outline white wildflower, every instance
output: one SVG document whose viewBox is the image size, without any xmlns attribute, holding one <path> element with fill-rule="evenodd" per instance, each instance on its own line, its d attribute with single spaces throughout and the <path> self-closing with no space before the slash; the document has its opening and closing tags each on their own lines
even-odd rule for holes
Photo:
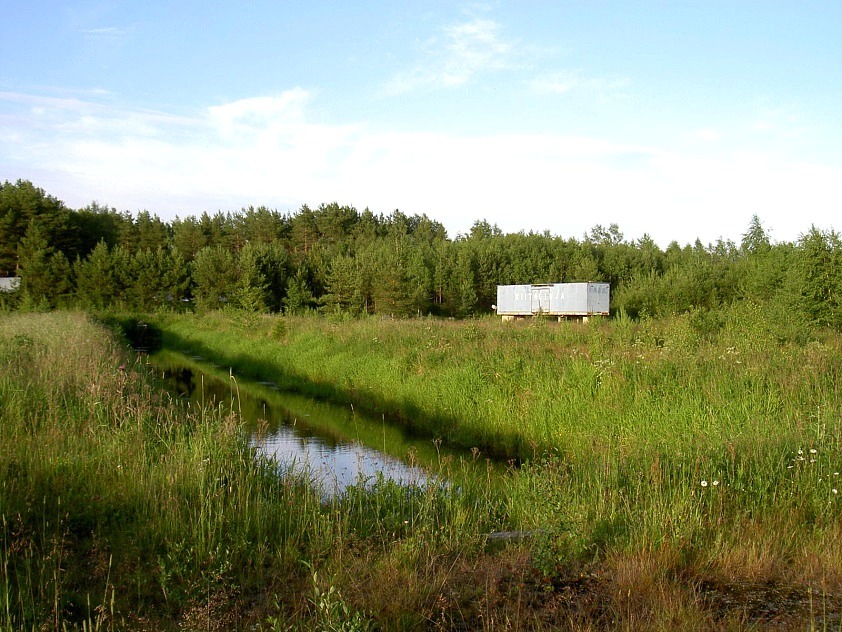
<svg viewBox="0 0 842 632">
<path fill-rule="evenodd" d="M 838 494 L 838 489 L 834 488 L 832 490 L 833 495 L 834 494 Z"/>
<path fill-rule="evenodd" d="M 706 480 L 702 480 L 701 483 L 701 485 L 703 488 L 708 486 L 708 482 Z"/>
<path fill-rule="evenodd" d="M 715 487 L 719 485 L 720 483 L 720 481 L 718 480 L 713 480 L 712 483 L 713 486 Z"/>
</svg>

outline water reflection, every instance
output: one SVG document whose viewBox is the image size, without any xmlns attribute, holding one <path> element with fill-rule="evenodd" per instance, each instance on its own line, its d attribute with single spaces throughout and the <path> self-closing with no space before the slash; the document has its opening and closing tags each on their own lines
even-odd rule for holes
<svg viewBox="0 0 842 632">
<path fill-rule="evenodd" d="M 429 479 L 429 468 L 438 469 L 443 461 L 462 459 L 462 454 L 441 447 L 428 438 L 414 437 L 401 428 L 353 411 L 351 407 L 342 407 L 280 391 L 270 383 L 249 381 L 231 376 L 226 380 L 210 365 L 202 365 L 201 358 L 161 351 L 149 358 L 172 391 L 197 406 L 222 406 L 241 415 L 251 436 L 251 444 L 282 467 L 306 472 L 325 495 L 333 495 L 360 481 L 371 482 L 380 476 L 404 484 L 424 485 Z"/>
<path fill-rule="evenodd" d="M 400 460 L 356 442 L 346 443 L 329 443 L 316 436 L 303 437 L 295 433 L 294 428 L 279 426 L 272 434 L 261 437 L 253 436 L 252 443 L 265 454 L 274 458 L 280 465 L 305 468 L 311 478 L 323 491 L 342 490 L 361 481 L 370 482 L 379 475 L 402 484 L 424 485 L 428 478 L 421 468 L 411 466 Z"/>
</svg>

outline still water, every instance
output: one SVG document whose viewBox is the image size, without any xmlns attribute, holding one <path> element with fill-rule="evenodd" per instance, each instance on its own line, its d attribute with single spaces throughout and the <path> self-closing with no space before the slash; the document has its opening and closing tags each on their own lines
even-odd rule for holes
<svg viewBox="0 0 842 632">
<path fill-rule="evenodd" d="M 343 407 L 280 391 L 272 383 L 251 381 L 231 374 L 225 379 L 225 369 L 204 362 L 202 358 L 164 351 L 149 356 L 151 364 L 173 393 L 197 407 L 209 406 L 232 410 L 242 417 L 250 436 L 251 444 L 282 467 L 305 472 L 327 497 L 339 493 L 352 484 L 369 483 L 380 477 L 409 485 L 424 485 L 432 478 L 442 478 L 429 472 L 441 472 L 448 464 L 470 459 L 469 452 L 449 449 L 429 438 L 415 436 L 383 419 L 361 414 L 350 407 Z"/>
</svg>

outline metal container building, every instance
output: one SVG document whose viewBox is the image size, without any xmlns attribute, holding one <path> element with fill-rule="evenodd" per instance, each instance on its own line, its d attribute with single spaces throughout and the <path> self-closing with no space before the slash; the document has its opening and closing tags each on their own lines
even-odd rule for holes
<svg viewBox="0 0 842 632">
<path fill-rule="evenodd" d="M 20 286 L 20 277 L 0 277 L 0 292 L 11 292 L 17 290 Z"/>
<path fill-rule="evenodd" d="M 609 315 L 610 285 L 606 283 L 571 283 L 517 285 L 497 286 L 497 303 L 495 307 L 498 315 L 505 321 L 528 316 L 556 316 L 560 320 L 567 317 L 577 317 L 586 318 L 593 315 Z"/>
</svg>

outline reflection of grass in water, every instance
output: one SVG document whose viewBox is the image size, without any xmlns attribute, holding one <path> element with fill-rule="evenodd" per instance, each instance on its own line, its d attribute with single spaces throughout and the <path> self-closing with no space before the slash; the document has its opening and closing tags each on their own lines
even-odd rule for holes
<svg viewBox="0 0 842 632">
<path fill-rule="evenodd" d="M 271 432 L 279 424 L 294 425 L 301 435 L 313 434 L 323 439 L 329 445 L 355 442 L 415 466 L 431 469 L 438 468 L 443 461 L 456 463 L 463 461 L 474 463 L 481 455 L 474 452 L 453 449 L 432 438 L 409 435 L 406 429 L 389 422 L 383 416 L 377 419 L 354 410 L 352 405 L 345 407 L 290 393 L 283 393 L 274 388 L 246 378 L 237 378 L 237 393 L 233 392 L 232 382 L 226 370 L 193 359 L 187 355 L 164 350 L 153 355 L 149 360 L 157 369 L 181 376 L 186 370 L 191 374 L 194 386 L 191 398 L 194 403 L 217 402 L 229 407 L 233 405 L 242 416 L 251 432 Z M 502 473 L 506 467 L 494 462 L 493 466 Z"/>
</svg>

